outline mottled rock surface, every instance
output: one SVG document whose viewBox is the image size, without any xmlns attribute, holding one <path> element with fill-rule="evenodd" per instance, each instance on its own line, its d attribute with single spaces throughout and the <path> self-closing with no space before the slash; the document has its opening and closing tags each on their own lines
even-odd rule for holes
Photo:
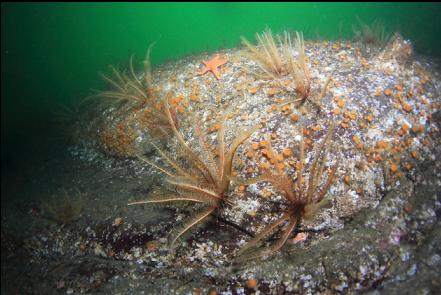
<svg viewBox="0 0 441 295">
<path fill-rule="evenodd" d="M 279 217 L 286 205 L 283 195 L 266 182 L 243 187 L 235 183 L 231 187 L 227 198 L 233 203 L 221 209 L 210 220 L 178 242 L 175 254 L 170 253 L 167 244 L 168 234 L 195 212 L 195 206 L 127 206 L 127 202 L 147 198 L 148 193 L 163 186 L 162 174 L 133 156 L 139 153 L 158 161 L 158 156 L 149 144 L 151 138 L 142 118 L 145 109 L 142 105 L 102 106 L 90 109 L 76 126 L 76 143 L 62 144 L 51 141 L 40 159 L 26 159 L 21 173 L 2 176 L 2 293 L 51 294 L 91 293 L 96 294 L 206 294 L 212 290 L 226 294 L 326 294 L 359 292 L 393 294 L 409 290 L 409 294 L 436 294 L 440 289 L 441 258 L 440 253 L 441 173 L 440 124 L 441 84 L 439 66 L 433 60 L 413 54 L 410 42 L 396 36 L 383 50 L 360 49 L 359 44 L 348 42 L 307 42 L 306 49 L 311 75 L 311 97 L 301 105 L 288 104 L 296 95 L 294 80 L 286 75 L 276 80 L 266 80 L 251 74 L 258 71 L 257 65 L 246 58 L 240 49 L 221 52 L 229 61 L 221 67 L 219 80 L 209 73 L 197 75 L 208 55 L 190 57 L 163 65 L 152 71 L 158 96 L 173 100 L 183 137 L 195 151 L 199 150 L 192 125 L 196 120 L 204 129 L 210 144 L 217 145 L 216 133 L 220 110 L 229 115 L 226 124 L 226 142 L 230 143 L 241 130 L 261 124 L 259 129 L 239 149 L 234 161 L 236 174 L 242 178 L 257 177 L 272 162 L 262 151 L 261 141 L 268 140 L 274 151 L 283 156 L 285 172 L 295 180 L 300 139 L 306 142 L 306 168 L 310 164 L 329 126 L 335 122 L 337 126 L 327 168 L 340 159 L 336 178 L 326 197 L 332 205 L 320 211 L 312 221 L 302 221 L 281 251 L 265 259 L 235 264 L 231 263 L 238 249 L 264 226 Z M 77 189 L 82 195 L 81 216 L 73 222 L 65 225 L 56 224 L 45 218 L 44 205 L 64 190 L 73 195 Z M 332 78 L 320 102 L 321 107 L 317 110 L 317 101 L 328 78 Z M 166 141 L 166 148 L 174 155 L 174 141 Z M 264 244 L 274 241 L 280 234 L 276 231 Z M 283 153 L 288 147 L 293 153 Z"/>
</svg>

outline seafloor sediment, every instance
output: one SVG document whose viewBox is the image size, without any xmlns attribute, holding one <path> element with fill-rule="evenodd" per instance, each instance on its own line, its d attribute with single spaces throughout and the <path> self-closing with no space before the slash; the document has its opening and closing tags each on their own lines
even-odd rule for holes
<svg viewBox="0 0 441 295">
<path fill-rule="evenodd" d="M 126 206 L 130 202 L 146 199 L 150 193 L 163 187 L 163 173 L 135 157 L 143 154 L 153 161 L 160 162 L 160 155 L 151 146 L 152 138 L 145 115 L 148 110 L 141 104 L 88 104 L 80 115 L 81 119 L 69 128 L 72 141 L 67 148 L 22 178 L 21 187 L 7 193 L 27 196 L 2 205 L 2 290 L 24 293 L 171 294 L 206 294 L 211 291 L 228 294 L 301 294 L 366 292 L 376 290 L 389 294 L 402 293 L 403 287 L 412 293 L 435 294 L 440 288 L 441 259 L 439 218 L 441 205 L 440 95 L 441 85 L 439 66 L 434 60 L 413 53 L 409 42 L 399 37 L 383 48 L 370 48 L 355 42 L 307 42 L 305 46 L 311 87 L 309 97 L 300 103 L 292 103 L 299 93 L 294 79 L 287 75 L 275 79 L 261 78 L 257 64 L 246 55 L 244 49 L 232 49 L 219 52 L 228 62 L 219 67 L 219 80 L 210 72 L 199 74 L 203 65 L 214 54 L 193 56 L 157 67 L 151 72 L 157 97 L 166 98 L 175 109 L 180 133 L 193 150 L 202 154 L 195 126 L 201 128 L 208 143 L 216 147 L 219 143 L 220 118 L 225 117 L 225 143 L 227 148 L 237 135 L 258 125 L 256 131 L 239 147 L 234 160 L 234 179 L 227 194 L 228 204 L 219 208 L 213 216 L 177 242 L 175 251 L 171 252 L 167 240 L 169 234 L 195 212 L 199 205 L 150 205 Z M 282 249 L 268 257 L 232 263 L 239 248 L 267 225 L 279 218 L 288 205 L 283 195 L 268 182 L 245 185 L 236 180 L 256 177 L 280 164 L 288 177 L 296 180 L 301 142 L 305 145 L 304 161 L 307 174 L 329 129 L 334 124 L 335 129 L 329 142 L 329 153 L 324 169 L 325 173 L 338 163 L 334 180 L 325 197 L 330 203 L 311 219 L 303 219 Z M 178 155 L 174 139 L 165 139 L 164 145 L 171 155 Z M 281 232 L 276 231 L 262 242 L 262 248 L 278 239 Z M 51 195 L 61 198 L 65 189 L 69 202 L 51 202 Z M 57 208 L 65 214 L 53 214 Z"/>
</svg>

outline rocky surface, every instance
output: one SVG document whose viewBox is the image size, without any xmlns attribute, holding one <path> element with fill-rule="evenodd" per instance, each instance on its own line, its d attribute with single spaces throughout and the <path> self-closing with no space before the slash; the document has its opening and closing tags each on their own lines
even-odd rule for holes
<svg viewBox="0 0 441 295">
<path fill-rule="evenodd" d="M 182 135 L 195 151 L 199 150 L 192 125 L 196 121 L 203 126 L 209 142 L 216 146 L 219 109 L 226 115 L 226 143 L 231 142 L 240 131 L 257 125 L 261 126 L 239 149 L 235 159 L 235 170 L 241 178 L 255 177 L 271 167 L 271 159 L 264 153 L 265 141 L 283 158 L 285 172 L 294 179 L 300 139 L 306 143 L 306 167 L 310 164 L 329 126 L 336 121 L 337 127 L 333 139 L 333 148 L 327 166 L 339 161 L 336 178 L 326 197 L 332 205 L 321 211 L 310 221 L 303 221 L 281 251 L 265 259 L 237 264 L 232 262 L 238 249 L 267 224 L 279 217 L 286 205 L 283 196 L 268 183 L 245 186 L 234 183 L 227 196 L 232 203 L 222 208 L 209 220 L 179 242 L 174 254 L 168 250 L 167 235 L 193 213 L 196 207 L 173 204 L 166 206 L 127 206 L 128 202 L 147 198 L 148 193 L 164 184 L 161 173 L 132 156 L 140 153 L 158 161 L 158 156 L 149 146 L 150 136 L 142 118 L 145 108 L 139 105 L 99 106 L 97 113 L 90 110 L 74 129 L 77 140 L 67 145 L 50 143 L 44 158 L 28 160 L 19 174 L 2 177 L 2 293 L 59 294 L 87 293 L 100 294 L 206 294 L 211 291 L 226 294 L 325 294 L 358 292 L 403 293 L 404 288 L 413 294 L 436 294 L 440 289 L 441 253 L 439 221 L 441 210 L 440 90 L 441 86 L 439 67 L 432 60 L 412 55 L 410 43 L 396 37 L 383 51 L 366 49 L 352 42 L 317 42 L 305 43 L 311 74 L 311 97 L 300 106 L 287 103 L 296 97 L 295 83 L 288 75 L 276 80 L 263 79 L 249 73 L 258 71 L 256 64 L 245 56 L 242 49 L 221 52 L 229 61 L 221 67 L 219 81 L 211 73 L 196 75 L 210 55 L 194 56 L 161 66 L 153 71 L 153 76 L 159 97 L 167 97 L 176 109 Z M 58 224 L 48 219 L 44 204 L 61 195 L 64 190 L 72 195 L 75 208 L 83 208 L 77 219 L 68 224 Z M 166 146 L 174 153 L 174 143 L 171 139 Z M 270 242 L 280 236 L 277 232 L 266 240 Z M 322 96 L 322 91 L 330 76 L 330 82 Z M 74 198 L 79 191 L 83 197 Z"/>
</svg>

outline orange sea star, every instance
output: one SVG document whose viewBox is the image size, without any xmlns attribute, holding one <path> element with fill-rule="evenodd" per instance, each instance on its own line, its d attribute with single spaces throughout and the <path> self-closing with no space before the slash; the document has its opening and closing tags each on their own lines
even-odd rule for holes
<svg viewBox="0 0 441 295">
<path fill-rule="evenodd" d="M 202 71 L 198 73 L 198 75 L 202 75 L 209 71 L 210 71 L 214 74 L 217 79 L 220 79 L 220 74 L 218 71 L 218 67 L 226 63 L 227 61 L 227 59 L 222 58 L 221 59 L 219 54 L 216 54 L 211 60 L 203 62 L 205 66 L 203 70 Z"/>
</svg>

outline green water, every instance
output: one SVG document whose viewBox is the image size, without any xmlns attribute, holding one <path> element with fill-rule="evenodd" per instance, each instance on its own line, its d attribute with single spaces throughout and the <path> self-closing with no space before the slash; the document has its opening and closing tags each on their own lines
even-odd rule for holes
<svg viewBox="0 0 441 295">
<path fill-rule="evenodd" d="M 352 37 L 352 26 L 360 19 L 367 23 L 379 20 L 392 31 L 397 30 L 414 43 L 417 53 L 441 56 L 441 21 L 441 5 L 437 3 L 356 3 L 326 3 L 322 4 L 296 3 L 211 3 L 204 4 L 160 3 L 64 4 L 15 4 L 1 3 L 1 87 L 2 125 L 1 130 L 2 160 L 6 160 L 15 155 L 31 150 L 35 139 L 51 135 L 48 131 L 51 127 L 50 112 L 62 104 L 70 103 L 90 94 L 90 89 L 103 87 L 97 72 L 106 71 L 108 64 L 126 65 L 131 53 L 141 61 L 150 42 L 157 42 L 152 55 L 152 62 L 156 64 L 190 54 L 238 45 L 241 35 L 252 39 L 255 32 L 260 32 L 267 26 L 277 33 L 285 29 L 304 31 L 306 39 L 313 38 L 347 39 Z"/>
</svg>

